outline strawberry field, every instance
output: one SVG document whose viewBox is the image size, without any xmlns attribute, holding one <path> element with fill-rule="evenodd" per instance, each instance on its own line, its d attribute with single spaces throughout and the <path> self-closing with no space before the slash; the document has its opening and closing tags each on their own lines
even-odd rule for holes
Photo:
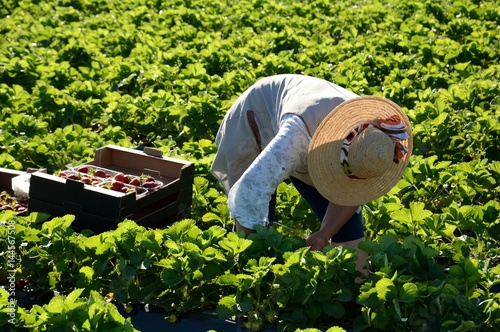
<svg viewBox="0 0 500 332">
<path fill-rule="evenodd" d="M 211 312 L 250 331 L 500 331 L 500 8 L 497 1 L 369 0 L 269 0 L 265 1 L 137 0 L 0 0 L 0 167 L 21 170 L 41 167 L 54 174 L 91 159 L 96 149 L 111 144 L 132 148 L 154 147 L 167 156 L 195 162 L 194 192 L 191 218 L 180 220 L 163 229 L 147 229 L 127 219 L 117 229 L 99 234 L 72 231 L 73 216 L 53 217 L 41 212 L 22 216 L 13 211 L 0 211 L 0 286 L 0 326 L 3 331 L 136 331 L 131 314 L 146 306 L 165 317 L 167 323 L 180 328 L 192 312 Z M 300 73 L 327 79 L 355 92 L 391 98 L 405 110 L 413 125 L 414 149 L 410 164 L 399 184 L 384 197 L 363 206 L 367 240 L 360 248 L 370 254 L 371 274 L 358 284 L 354 251 L 329 247 L 316 253 L 306 249 L 304 238 L 320 225 L 292 185 L 285 182 L 278 187 L 277 224 L 269 228 L 262 227 L 247 238 L 233 231 L 222 189 L 208 172 L 216 149 L 214 140 L 220 121 L 237 96 L 259 78 L 280 73 Z"/>
</svg>

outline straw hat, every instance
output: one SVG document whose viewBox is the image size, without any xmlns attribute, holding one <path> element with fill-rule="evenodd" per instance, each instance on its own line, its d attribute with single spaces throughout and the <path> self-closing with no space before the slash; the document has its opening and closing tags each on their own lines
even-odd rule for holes
<svg viewBox="0 0 500 332">
<path fill-rule="evenodd" d="M 387 99 L 375 96 L 362 96 L 345 101 L 337 107 L 323 120 L 314 134 L 309 147 L 308 158 L 308 165 L 309 173 L 315 187 L 325 198 L 339 205 L 352 206 L 364 204 L 386 194 L 400 180 L 409 161 L 413 145 L 411 129 L 409 119 L 399 106 Z"/>
</svg>

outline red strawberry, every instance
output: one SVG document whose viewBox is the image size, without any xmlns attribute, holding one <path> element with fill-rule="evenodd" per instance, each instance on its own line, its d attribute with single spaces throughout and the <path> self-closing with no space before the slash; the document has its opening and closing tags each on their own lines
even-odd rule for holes
<svg viewBox="0 0 500 332">
<path fill-rule="evenodd" d="M 16 288 L 20 290 L 23 290 L 26 284 L 26 280 L 22 279 L 20 279 L 16 285 Z"/>
<path fill-rule="evenodd" d="M 69 174 L 67 177 L 67 179 L 76 180 L 77 180 L 77 181 L 81 179 L 75 174 Z"/>
<path fill-rule="evenodd" d="M 16 211 L 18 213 L 23 213 L 27 211 L 29 209 L 25 206 L 21 206 L 17 208 Z"/>
<path fill-rule="evenodd" d="M 87 176 L 83 176 L 81 179 L 81 183 L 82 182 L 86 184 L 92 184 L 92 179 Z"/>
<path fill-rule="evenodd" d="M 82 173 L 86 173 L 86 175 L 89 171 L 89 170 L 88 166 L 82 166 L 78 168 L 77 171 Z"/>
<path fill-rule="evenodd" d="M 119 173 L 114 176 L 114 180 L 117 181 L 124 183 L 128 183 L 129 181 L 126 175 L 125 174 L 120 172 L 121 173 Z"/>
<path fill-rule="evenodd" d="M 141 184 L 140 179 L 138 177 L 134 177 L 130 180 L 129 184 L 135 186 L 140 186 Z"/>
<path fill-rule="evenodd" d="M 157 187 L 161 184 L 159 182 L 153 181 L 148 181 L 143 184 L 144 187 L 148 189 L 152 189 Z"/>
<path fill-rule="evenodd" d="M 67 178 L 68 176 L 68 174 L 66 172 L 62 171 L 57 175 L 62 178 Z"/>
<path fill-rule="evenodd" d="M 102 178 L 106 178 L 107 177 L 105 172 L 102 170 L 96 170 L 94 174 L 94 176 Z"/>
<path fill-rule="evenodd" d="M 154 182 L 156 181 L 154 177 L 150 176 L 147 176 L 144 178 L 144 182 Z"/>
<path fill-rule="evenodd" d="M 115 181 L 111 182 L 110 190 L 111 189 L 117 191 L 121 191 L 125 186 L 126 185 L 122 182 L 118 181 Z"/>
</svg>

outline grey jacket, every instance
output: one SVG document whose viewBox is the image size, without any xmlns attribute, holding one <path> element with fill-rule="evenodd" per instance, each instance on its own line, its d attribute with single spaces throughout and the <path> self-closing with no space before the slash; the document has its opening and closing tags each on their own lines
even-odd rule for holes
<svg viewBox="0 0 500 332">
<path fill-rule="evenodd" d="M 241 176 L 265 147 L 277 134 L 282 117 L 286 114 L 294 114 L 303 119 L 311 138 L 323 119 L 337 106 L 346 100 L 356 97 L 357 95 L 337 85 L 322 79 L 307 76 L 292 74 L 284 74 L 261 79 L 240 95 L 224 117 L 216 137 L 216 143 L 218 150 L 211 168 L 212 174 L 219 180 L 227 194 L 232 186 Z M 312 185 L 307 168 L 294 171 L 291 175 Z"/>
</svg>

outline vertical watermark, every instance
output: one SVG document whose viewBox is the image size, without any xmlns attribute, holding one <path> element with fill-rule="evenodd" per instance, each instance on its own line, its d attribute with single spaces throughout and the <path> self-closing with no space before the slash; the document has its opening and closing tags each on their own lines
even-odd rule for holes
<svg viewBox="0 0 500 332">
<path fill-rule="evenodd" d="M 12 324 L 16 323 L 17 300 L 16 299 L 16 239 L 15 220 L 10 220 L 6 222 L 7 230 L 7 270 L 7 280 L 8 304 L 7 306 L 9 310 L 8 313 L 9 318 L 8 322 Z"/>
</svg>

